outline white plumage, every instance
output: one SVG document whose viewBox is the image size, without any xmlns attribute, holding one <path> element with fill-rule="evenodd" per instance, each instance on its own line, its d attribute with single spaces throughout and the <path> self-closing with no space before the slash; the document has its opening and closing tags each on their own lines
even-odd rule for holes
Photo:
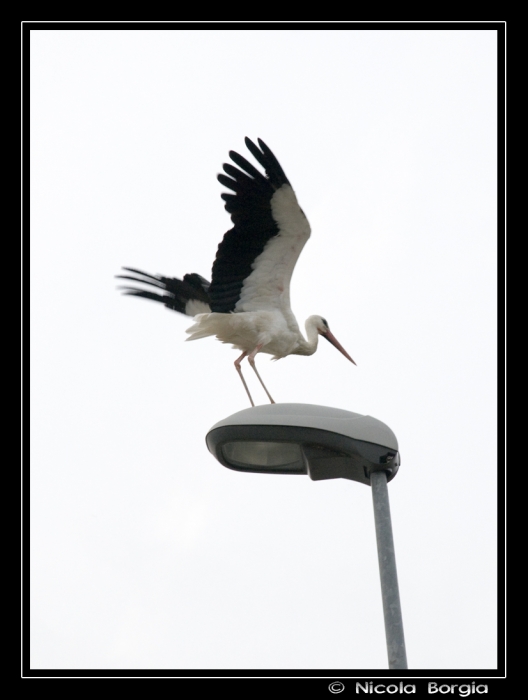
<svg viewBox="0 0 528 700">
<path fill-rule="evenodd" d="M 258 139 L 259 148 L 247 137 L 246 146 L 266 171 L 266 177 L 238 153 L 231 151 L 229 155 L 238 168 L 227 163 L 223 167 L 226 174 L 218 174 L 219 181 L 235 193 L 221 194 L 234 225 L 225 235 L 219 246 L 213 267 L 211 284 L 197 273 L 185 275 L 183 280 L 150 275 L 131 268 L 123 268 L 135 274 L 119 276 L 162 289 L 163 294 L 127 286 L 124 293 L 160 301 L 170 308 L 194 317 L 194 323 L 187 331 L 190 340 L 213 336 L 243 352 L 234 362 L 252 405 L 253 401 L 242 373 L 240 363 L 246 356 L 272 403 L 272 399 L 255 366 L 255 355 L 261 351 L 279 359 L 291 354 L 310 355 L 316 352 L 319 334 L 325 337 L 350 360 L 354 362 L 331 333 L 326 320 L 319 316 L 310 316 L 305 323 L 307 339 L 302 334 L 290 307 L 290 281 L 296 262 L 310 234 L 310 227 L 284 171 L 271 151 L 262 140 Z"/>
</svg>

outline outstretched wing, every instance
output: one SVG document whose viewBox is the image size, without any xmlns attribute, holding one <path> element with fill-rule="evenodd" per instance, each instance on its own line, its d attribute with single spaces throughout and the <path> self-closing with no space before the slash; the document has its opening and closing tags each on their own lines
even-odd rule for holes
<svg viewBox="0 0 528 700">
<path fill-rule="evenodd" d="M 222 193 L 226 210 L 230 213 L 234 227 L 227 232 L 219 246 L 212 271 L 212 281 L 208 291 L 212 311 L 220 313 L 278 309 L 287 314 L 291 313 L 289 291 L 290 281 L 296 262 L 310 234 L 310 226 L 298 203 L 294 192 L 282 168 L 273 153 L 262 140 L 258 139 L 259 148 L 246 136 L 245 143 L 249 150 L 265 171 L 265 176 L 243 157 L 234 151 L 229 151 L 230 158 L 238 167 L 228 164 L 222 165 L 226 175 L 220 173 L 217 180 L 235 193 Z"/>
<path fill-rule="evenodd" d="M 128 280 L 146 285 L 157 290 L 139 288 L 130 286 L 122 287 L 124 294 L 145 298 L 163 303 L 166 307 L 186 315 L 193 316 L 200 313 L 209 313 L 211 309 L 208 293 L 210 283 L 197 273 L 186 274 L 182 279 L 165 277 L 160 275 L 152 275 L 133 268 L 124 267 L 124 269 L 132 275 L 117 275 L 118 278 Z"/>
</svg>

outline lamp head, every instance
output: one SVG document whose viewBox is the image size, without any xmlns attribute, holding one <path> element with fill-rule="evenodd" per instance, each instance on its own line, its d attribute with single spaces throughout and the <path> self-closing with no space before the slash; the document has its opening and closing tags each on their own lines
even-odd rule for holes
<svg viewBox="0 0 528 700">
<path fill-rule="evenodd" d="M 338 409 L 307 404 L 270 404 L 243 410 L 216 424 L 208 433 L 206 439 L 208 448 L 221 464 L 233 470 L 264 473 L 287 474 L 308 474 L 312 480 L 339 478 L 351 479 L 369 485 L 371 471 L 386 471 L 388 481 L 395 477 L 401 460 L 395 435 L 385 424 L 374 418 Z"/>
</svg>

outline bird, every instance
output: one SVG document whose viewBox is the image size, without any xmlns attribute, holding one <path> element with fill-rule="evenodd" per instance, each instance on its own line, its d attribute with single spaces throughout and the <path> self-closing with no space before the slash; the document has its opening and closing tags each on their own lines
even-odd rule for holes
<svg viewBox="0 0 528 700">
<path fill-rule="evenodd" d="M 193 317 L 193 325 L 187 329 L 188 341 L 213 336 L 243 353 L 233 362 L 253 407 L 254 402 L 242 372 L 241 363 L 246 356 L 271 403 L 275 403 L 256 368 L 255 359 L 258 353 L 271 354 L 275 360 L 291 355 L 312 355 L 317 350 L 319 335 L 329 341 L 352 363 L 356 364 L 332 333 L 325 318 L 312 314 L 305 322 L 306 338 L 301 332 L 290 306 L 290 281 L 298 258 L 310 236 L 311 228 L 285 172 L 269 147 L 259 138 L 258 145 L 246 137 L 245 142 L 248 150 L 263 169 L 263 173 L 238 152 L 228 151 L 232 163 L 223 163 L 223 172 L 217 175 L 218 182 L 231 191 L 220 194 L 233 223 L 220 242 L 212 268 L 211 282 L 196 273 L 185 274 L 182 279 L 149 274 L 132 267 L 122 267 L 128 274 L 116 275 L 119 278 L 147 285 L 147 289 L 134 286 L 121 286 L 122 293 L 159 302 L 172 310 Z"/>
</svg>

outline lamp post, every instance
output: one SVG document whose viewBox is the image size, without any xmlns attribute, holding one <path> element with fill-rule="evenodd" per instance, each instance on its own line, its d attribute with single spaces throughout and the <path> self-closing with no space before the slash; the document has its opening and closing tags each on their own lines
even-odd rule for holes
<svg viewBox="0 0 528 700">
<path fill-rule="evenodd" d="M 280 474 L 308 474 L 312 480 L 343 478 L 353 480 L 371 486 L 373 501 L 389 669 L 407 669 L 407 664 L 393 540 L 387 484 L 397 473 L 400 463 L 400 458 L 396 437 L 389 427 L 375 418 L 338 409 L 307 404 L 271 404 L 251 408 L 238 412 L 214 425 L 207 434 L 206 441 L 209 451 L 226 467 L 239 471 Z"/>
</svg>

